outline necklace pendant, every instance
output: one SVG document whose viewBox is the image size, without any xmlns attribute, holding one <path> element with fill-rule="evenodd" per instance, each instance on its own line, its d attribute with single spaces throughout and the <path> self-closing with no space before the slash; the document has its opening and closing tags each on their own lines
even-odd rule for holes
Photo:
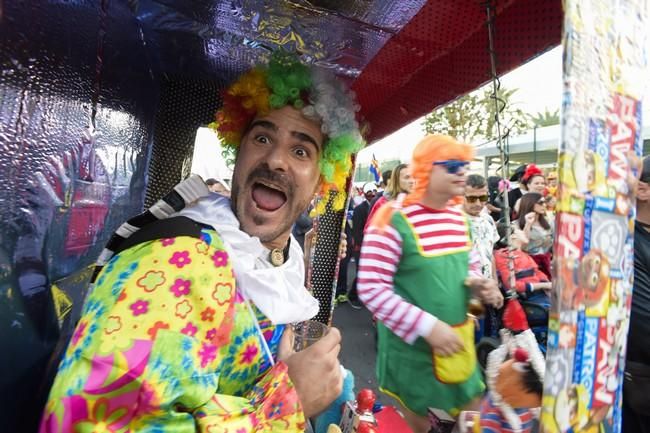
<svg viewBox="0 0 650 433">
<path fill-rule="evenodd" d="M 270 256 L 270 260 L 272 265 L 276 267 L 278 267 L 284 264 L 284 253 L 282 249 L 276 249 L 278 248 L 271 250 Z"/>
</svg>

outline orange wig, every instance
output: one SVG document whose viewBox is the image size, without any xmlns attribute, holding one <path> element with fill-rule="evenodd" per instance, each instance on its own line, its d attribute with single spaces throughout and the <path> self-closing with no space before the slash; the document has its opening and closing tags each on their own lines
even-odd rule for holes
<svg viewBox="0 0 650 433">
<path fill-rule="evenodd" d="M 411 193 L 405 196 L 402 201 L 398 199 L 384 206 L 378 210 L 370 223 L 370 227 L 382 229 L 387 225 L 395 210 L 399 210 L 402 205 L 408 205 L 420 202 L 426 193 L 433 167 L 433 163 L 439 161 L 452 160 L 471 161 L 474 153 L 471 145 L 459 142 L 450 136 L 442 135 L 428 135 L 418 143 L 414 149 L 410 166 L 415 185 Z M 455 203 L 460 203 L 460 196 L 451 200 Z"/>
</svg>

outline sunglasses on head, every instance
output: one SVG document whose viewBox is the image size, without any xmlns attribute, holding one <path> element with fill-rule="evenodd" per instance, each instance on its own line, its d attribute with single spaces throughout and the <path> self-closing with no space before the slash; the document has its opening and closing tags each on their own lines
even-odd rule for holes
<svg viewBox="0 0 650 433">
<path fill-rule="evenodd" d="M 437 161 L 433 162 L 433 165 L 438 166 L 444 166 L 449 174 L 457 174 L 460 170 L 462 168 L 466 167 L 470 162 L 459 160 L 445 160 L 443 161 Z"/>
<path fill-rule="evenodd" d="M 546 203 L 546 199 L 543 198 L 541 199 L 540 200 L 536 202 L 536 204 L 543 205 Z"/>
<path fill-rule="evenodd" d="M 470 203 L 472 203 L 478 201 L 479 201 L 483 203 L 487 202 L 489 200 L 489 196 L 487 195 L 483 195 L 479 196 L 465 196 L 466 200 Z"/>
</svg>

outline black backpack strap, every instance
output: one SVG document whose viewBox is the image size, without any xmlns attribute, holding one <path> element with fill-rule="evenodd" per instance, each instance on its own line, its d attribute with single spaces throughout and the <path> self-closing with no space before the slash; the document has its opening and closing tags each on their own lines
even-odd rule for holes
<svg viewBox="0 0 650 433">
<path fill-rule="evenodd" d="M 132 247 L 142 243 L 160 239 L 184 236 L 199 238 L 202 230 L 207 228 L 211 229 L 212 227 L 197 222 L 185 216 L 178 216 L 160 220 L 156 220 L 149 223 L 144 226 L 127 238 L 121 239 L 121 241 L 113 244 L 112 257 Z M 91 285 L 95 282 L 97 277 L 103 268 L 103 266 L 96 266 L 91 279 Z"/>
<path fill-rule="evenodd" d="M 210 228 L 210 226 L 204 225 L 184 216 L 178 216 L 162 220 L 157 220 L 148 224 L 123 241 L 114 252 L 115 255 L 134 246 L 142 243 L 160 239 L 184 236 L 199 238 L 201 231 L 206 228 Z"/>
<path fill-rule="evenodd" d="M 116 253 L 139 243 L 149 240 L 183 235 L 186 231 L 191 237 L 194 232 L 198 238 L 199 230 L 186 221 L 178 223 L 179 227 L 175 229 L 175 224 L 158 224 L 170 219 L 171 215 L 178 212 L 197 200 L 209 194 L 209 190 L 199 175 L 193 175 L 177 185 L 167 194 L 147 210 L 123 223 L 113 234 L 98 258 L 90 282 L 92 286 L 103 267 Z M 146 228 L 149 235 L 145 237 L 139 232 Z M 160 233 L 160 237 L 156 238 L 154 233 Z M 184 230 L 175 235 L 176 230 Z"/>
</svg>

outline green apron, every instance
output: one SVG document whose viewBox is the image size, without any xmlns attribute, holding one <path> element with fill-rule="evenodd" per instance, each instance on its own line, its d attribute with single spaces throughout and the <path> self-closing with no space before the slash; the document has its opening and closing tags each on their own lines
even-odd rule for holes
<svg viewBox="0 0 650 433">
<path fill-rule="evenodd" d="M 469 289 L 463 284 L 468 272 L 470 244 L 461 249 L 437 255 L 424 253 L 418 243 L 417 236 L 412 227 L 402 212 L 395 212 L 390 223 L 399 233 L 402 239 L 402 254 L 394 278 L 394 291 L 408 302 L 430 313 L 451 326 L 464 324 L 466 348 L 472 353 L 465 353 L 465 372 L 452 380 L 440 373 L 446 362 L 451 362 L 452 371 L 457 364 L 455 359 L 446 359 L 434 361 L 431 348 L 423 338 L 418 337 L 413 345 L 408 344 L 382 324 L 378 324 L 378 348 L 377 373 L 380 390 L 400 400 L 403 405 L 416 414 L 426 415 L 428 407 L 445 410 L 453 415 L 485 391 L 476 361 L 472 320 L 467 320 L 467 307 L 469 299 Z"/>
</svg>

